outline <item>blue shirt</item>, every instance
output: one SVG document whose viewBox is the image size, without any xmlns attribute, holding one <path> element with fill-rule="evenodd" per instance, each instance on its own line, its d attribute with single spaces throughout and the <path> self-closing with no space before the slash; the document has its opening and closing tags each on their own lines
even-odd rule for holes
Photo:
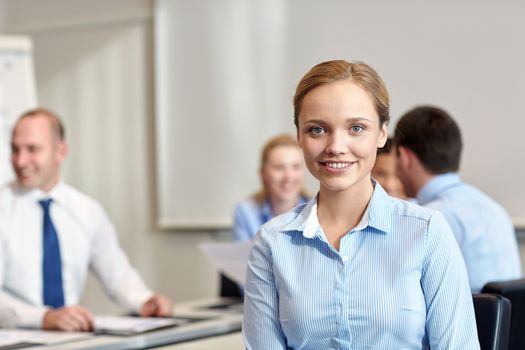
<svg viewBox="0 0 525 350">
<path fill-rule="evenodd" d="M 236 240 L 249 240 L 254 238 L 257 232 L 264 223 L 273 218 L 272 208 L 270 203 L 268 200 L 261 204 L 251 197 L 240 202 L 235 206 L 234 213 L 234 236 Z M 298 205 L 306 203 L 308 199 L 301 196 L 298 201 Z"/>
<path fill-rule="evenodd" d="M 429 349 L 479 349 L 473 303 L 463 259 L 449 227 L 441 214 L 389 196 L 377 183 L 370 203 L 360 223 L 341 239 L 339 253 L 329 244 L 318 222 L 316 200 L 298 207 L 293 211 L 277 217 L 263 226 L 257 236 L 249 260 L 245 293 L 243 336 L 247 349 Z"/>
<path fill-rule="evenodd" d="M 464 258 L 468 273 L 471 288 L 473 293 L 478 293 L 487 282 L 516 279 L 522 277 L 518 245 L 514 228 L 510 218 L 502 206 L 474 187 L 463 183 L 455 172 L 436 176 L 421 188 L 417 195 L 417 202 L 423 206 L 442 212 L 452 229 Z"/>
</svg>

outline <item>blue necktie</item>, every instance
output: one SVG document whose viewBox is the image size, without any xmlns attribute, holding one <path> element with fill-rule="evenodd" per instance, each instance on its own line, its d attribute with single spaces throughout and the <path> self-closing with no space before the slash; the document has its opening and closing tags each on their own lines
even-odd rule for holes
<svg viewBox="0 0 525 350">
<path fill-rule="evenodd" d="M 60 249 L 58 239 L 57 233 L 50 216 L 50 206 L 52 202 L 52 199 L 47 199 L 39 201 L 44 213 L 43 218 L 43 301 L 45 305 L 55 308 L 58 308 L 64 306 L 64 301 L 62 279 L 62 275 Z"/>
</svg>

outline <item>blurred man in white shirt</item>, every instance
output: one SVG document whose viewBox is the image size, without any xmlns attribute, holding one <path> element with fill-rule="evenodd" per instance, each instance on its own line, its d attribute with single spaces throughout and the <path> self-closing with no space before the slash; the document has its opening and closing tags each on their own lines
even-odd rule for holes
<svg viewBox="0 0 525 350">
<path fill-rule="evenodd" d="M 74 331 L 89 331 L 94 329 L 93 315 L 88 310 L 78 304 L 84 288 L 88 270 L 93 271 L 110 297 L 124 308 L 144 316 L 166 316 L 172 314 L 172 303 L 167 297 L 154 293 L 148 289 L 119 246 L 115 229 L 101 206 L 94 200 L 60 180 L 60 167 L 66 157 L 68 149 L 64 139 L 64 129 L 58 117 L 49 110 L 37 109 L 24 113 L 15 126 L 12 135 L 12 163 L 16 176 L 16 181 L 0 190 L 0 288 L 0 309 L 9 310 L 14 313 L 14 326 Z M 59 248 L 59 284 L 61 299 L 57 307 L 45 304 L 45 273 L 43 231 L 47 221 L 52 221 Z M 41 202 L 48 201 L 47 215 Z"/>
</svg>

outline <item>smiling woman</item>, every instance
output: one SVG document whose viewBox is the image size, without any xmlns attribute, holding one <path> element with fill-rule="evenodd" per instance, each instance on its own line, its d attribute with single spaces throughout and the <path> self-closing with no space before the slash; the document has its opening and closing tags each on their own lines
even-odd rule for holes
<svg viewBox="0 0 525 350">
<path fill-rule="evenodd" d="M 260 175 L 262 186 L 262 190 L 256 193 L 249 198 L 237 203 L 234 212 L 234 235 L 237 240 L 245 240 L 252 239 L 261 226 L 273 217 L 284 213 L 299 204 L 305 203 L 309 197 L 303 188 L 305 175 L 303 156 L 295 138 L 287 134 L 280 134 L 268 140 L 263 148 L 261 156 Z"/>
<path fill-rule="evenodd" d="M 370 178 L 377 148 L 384 146 L 387 136 L 386 125 L 389 118 L 389 98 L 384 82 L 372 68 L 362 62 L 328 61 L 313 67 L 298 84 L 294 100 L 297 134 L 308 169 L 319 182 L 320 190 L 315 199 L 265 224 L 257 235 L 249 261 L 245 290 L 245 310 L 243 334 L 248 349 L 378 348 L 415 349 L 479 349 L 471 295 L 464 263 L 449 227 L 441 215 L 387 195 L 380 185 Z"/>
<path fill-rule="evenodd" d="M 380 120 L 375 107 L 367 92 L 353 81 L 349 80 L 342 80 L 323 85 L 309 92 L 303 100 L 298 126 L 299 141 L 303 149 L 307 166 L 312 175 L 320 181 L 322 197 L 326 196 L 333 197 L 340 192 L 348 192 L 354 199 L 353 203 L 358 205 L 362 211 L 356 211 L 351 215 L 344 215 L 344 222 L 334 221 L 332 215 L 324 213 L 325 232 L 333 245 L 338 249 L 340 238 L 348 229 L 357 225 L 373 190 L 369 175 L 374 163 L 377 148 L 382 147 L 386 140 L 386 122 Z"/>
</svg>

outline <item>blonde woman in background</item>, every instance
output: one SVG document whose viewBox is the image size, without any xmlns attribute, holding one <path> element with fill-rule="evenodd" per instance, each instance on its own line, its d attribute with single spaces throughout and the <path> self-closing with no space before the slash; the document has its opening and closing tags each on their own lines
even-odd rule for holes
<svg viewBox="0 0 525 350">
<path fill-rule="evenodd" d="M 307 202 L 309 198 L 304 189 L 305 167 L 302 153 L 295 137 L 287 134 L 281 134 L 272 138 L 264 145 L 261 156 L 260 175 L 262 186 L 262 190 L 237 204 L 234 211 L 234 235 L 236 240 L 248 240 L 254 238 L 261 225 L 275 216 L 282 214 L 292 209 L 296 206 Z"/>
</svg>

